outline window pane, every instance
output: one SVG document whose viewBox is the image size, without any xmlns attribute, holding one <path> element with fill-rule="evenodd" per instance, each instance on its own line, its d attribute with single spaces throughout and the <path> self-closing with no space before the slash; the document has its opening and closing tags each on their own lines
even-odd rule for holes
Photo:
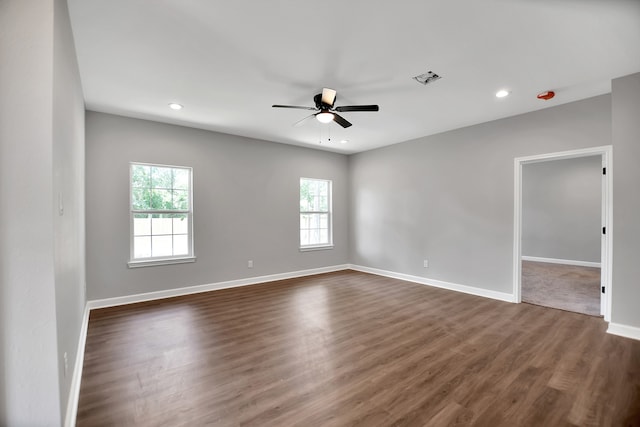
<svg viewBox="0 0 640 427">
<path fill-rule="evenodd" d="M 184 210 L 188 210 L 189 208 L 188 191 L 184 190 L 173 190 L 173 200 L 172 209 Z"/>
<path fill-rule="evenodd" d="M 142 165 L 132 165 L 131 175 L 132 179 L 132 188 L 149 188 L 151 184 L 150 179 L 150 167 Z"/>
<path fill-rule="evenodd" d="M 141 236 L 145 235 L 147 236 L 151 234 L 151 219 L 150 215 L 144 214 L 136 214 L 134 217 L 134 236 Z"/>
<path fill-rule="evenodd" d="M 135 188 L 132 191 L 132 208 L 138 210 L 145 210 L 150 208 L 149 193 L 150 195 L 149 189 Z"/>
<path fill-rule="evenodd" d="M 318 228 L 319 226 L 319 216 L 318 214 L 314 214 L 310 216 L 310 223 L 309 227 L 312 228 Z"/>
<path fill-rule="evenodd" d="M 328 198 L 325 196 L 320 196 L 319 198 L 318 211 L 328 211 Z"/>
<path fill-rule="evenodd" d="M 305 229 L 301 229 L 300 234 L 300 244 L 303 245 L 308 245 L 309 243 L 309 231 Z"/>
<path fill-rule="evenodd" d="M 157 236 L 153 235 L 152 238 L 152 257 L 165 256 L 171 256 L 173 251 L 172 246 L 172 235 L 166 236 Z"/>
<path fill-rule="evenodd" d="M 328 228 L 328 214 L 321 214 L 320 217 L 320 227 L 323 228 Z"/>
<path fill-rule="evenodd" d="M 167 215 L 155 215 L 152 219 L 152 233 L 154 236 L 161 235 L 168 235 L 172 234 L 172 219 Z"/>
<path fill-rule="evenodd" d="M 173 176 L 172 171 L 173 168 L 159 167 L 151 167 L 151 183 L 152 188 L 171 189 L 172 187 Z"/>
<path fill-rule="evenodd" d="M 303 229 L 308 229 L 309 227 L 309 215 L 303 214 L 301 214 L 300 217 L 300 228 Z"/>
<path fill-rule="evenodd" d="M 151 209 L 165 210 L 166 209 L 173 209 L 172 202 L 172 197 L 171 190 L 157 189 L 153 189 L 151 195 Z"/>
<path fill-rule="evenodd" d="M 319 237 L 319 233 L 317 229 L 314 229 L 309 231 L 309 244 L 315 245 L 320 243 Z"/>
<path fill-rule="evenodd" d="M 146 258 L 151 257 L 151 237 L 134 237 L 134 258 Z"/>
<path fill-rule="evenodd" d="M 328 182 L 324 181 L 320 182 L 318 182 L 319 187 L 318 190 L 318 194 L 322 196 L 328 196 Z"/>
<path fill-rule="evenodd" d="M 300 211 L 306 211 L 310 210 L 312 197 L 310 187 L 310 181 L 306 179 L 300 179 Z"/>
<path fill-rule="evenodd" d="M 188 235 L 173 235 L 173 255 L 189 255 L 188 244 Z"/>
<path fill-rule="evenodd" d="M 187 215 L 173 215 L 173 232 L 176 234 L 188 234 L 189 230 L 188 223 L 188 219 Z"/>
<path fill-rule="evenodd" d="M 321 244 L 327 244 L 329 243 L 328 234 L 328 230 L 326 229 L 323 229 L 319 230 L 319 239 L 318 243 Z"/>
<path fill-rule="evenodd" d="M 190 185 L 189 174 L 189 169 L 173 169 L 174 177 L 173 188 L 176 189 L 188 190 Z"/>
</svg>

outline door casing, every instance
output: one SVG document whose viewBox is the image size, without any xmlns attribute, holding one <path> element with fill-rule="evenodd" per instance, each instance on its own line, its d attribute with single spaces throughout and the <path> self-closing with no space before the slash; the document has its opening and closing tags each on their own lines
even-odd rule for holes
<svg viewBox="0 0 640 427">
<path fill-rule="evenodd" d="M 604 289 L 604 294 L 601 294 L 601 312 L 608 323 L 611 317 L 612 285 L 612 177 L 613 170 L 612 165 L 612 145 L 544 154 L 514 158 L 514 238 L 513 261 L 513 290 L 514 302 L 521 303 L 521 290 L 522 202 L 522 169 L 525 164 L 554 160 L 601 155 L 602 166 L 606 172 L 602 175 L 601 210 L 602 226 L 607 233 L 601 233 L 601 285 Z"/>
</svg>

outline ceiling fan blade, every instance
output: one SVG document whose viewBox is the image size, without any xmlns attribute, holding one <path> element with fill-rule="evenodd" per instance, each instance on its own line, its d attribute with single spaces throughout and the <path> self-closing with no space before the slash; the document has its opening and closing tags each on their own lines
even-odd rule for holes
<svg viewBox="0 0 640 427">
<path fill-rule="evenodd" d="M 336 96 L 336 91 L 332 89 L 327 88 L 323 88 L 322 95 L 322 103 L 327 105 L 329 106 L 333 106 Z"/>
<path fill-rule="evenodd" d="M 305 123 L 311 118 L 315 117 L 318 114 L 316 113 L 317 114 L 312 114 L 308 116 L 307 116 L 302 119 L 298 121 L 293 124 L 293 127 L 299 127 L 303 125 Z"/>
<path fill-rule="evenodd" d="M 352 124 L 341 116 L 335 113 L 333 113 L 334 117 L 334 121 L 338 124 L 344 128 L 348 128 L 348 127 L 352 126 Z"/>
<path fill-rule="evenodd" d="M 333 110 L 340 112 L 352 112 L 361 111 L 365 112 L 369 111 L 371 112 L 375 111 L 379 111 L 379 106 L 377 105 L 355 105 L 351 106 L 343 106 L 337 107 Z"/>
<path fill-rule="evenodd" d="M 273 108 L 284 108 L 297 109 L 312 110 L 316 110 L 316 108 L 314 107 L 299 106 L 285 105 L 272 105 Z"/>
</svg>

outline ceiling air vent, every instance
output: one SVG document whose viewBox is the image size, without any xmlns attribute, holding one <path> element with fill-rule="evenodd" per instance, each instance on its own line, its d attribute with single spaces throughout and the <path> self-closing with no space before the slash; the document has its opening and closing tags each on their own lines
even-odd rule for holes
<svg viewBox="0 0 640 427">
<path fill-rule="evenodd" d="M 441 78 L 442 77 L 436 74 L 431 71 L 427 71 L 429 72 L 413 77 L 413 79 L 420 83 L 424 85 L 426 85 L 432 82 Z"/>
</svg>

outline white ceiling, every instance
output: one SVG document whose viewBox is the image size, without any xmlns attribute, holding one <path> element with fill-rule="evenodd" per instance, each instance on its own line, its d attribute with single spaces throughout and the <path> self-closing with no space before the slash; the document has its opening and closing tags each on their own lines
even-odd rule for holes
<svg viewBox="0 0 640 427">
<path fill-rule="evenodd" d="M 506 117 L 610 92 L 610 79 L 640 71 L 640 0 L 341 0 L 306 1 L 302 0 L 68 0 L 87 109 L 345 153 L 359 152 L 465 126 Z M 312 119 L 301 127 L 291 127 L 309 111 L 270 108 L 272 104 L 314 105 L 312 98 L 326 86 L 338 91 L 336 105 L 379 104 L 381 111 L 341 113 L 354 125 L 346 130 L 334 123 L 323 125 Z M 425 87 L 411 78 L 431 70 L 443 78 Z M 537 100 L 536 93 L 553 89 L 557 96 L 551 101 Z M 493 94 L 504 87 L 512 94 L 499 100 Z M 175 112 L 167 107 L 169 102 L 183 103 L 184 109 Z"/>
</svg>

